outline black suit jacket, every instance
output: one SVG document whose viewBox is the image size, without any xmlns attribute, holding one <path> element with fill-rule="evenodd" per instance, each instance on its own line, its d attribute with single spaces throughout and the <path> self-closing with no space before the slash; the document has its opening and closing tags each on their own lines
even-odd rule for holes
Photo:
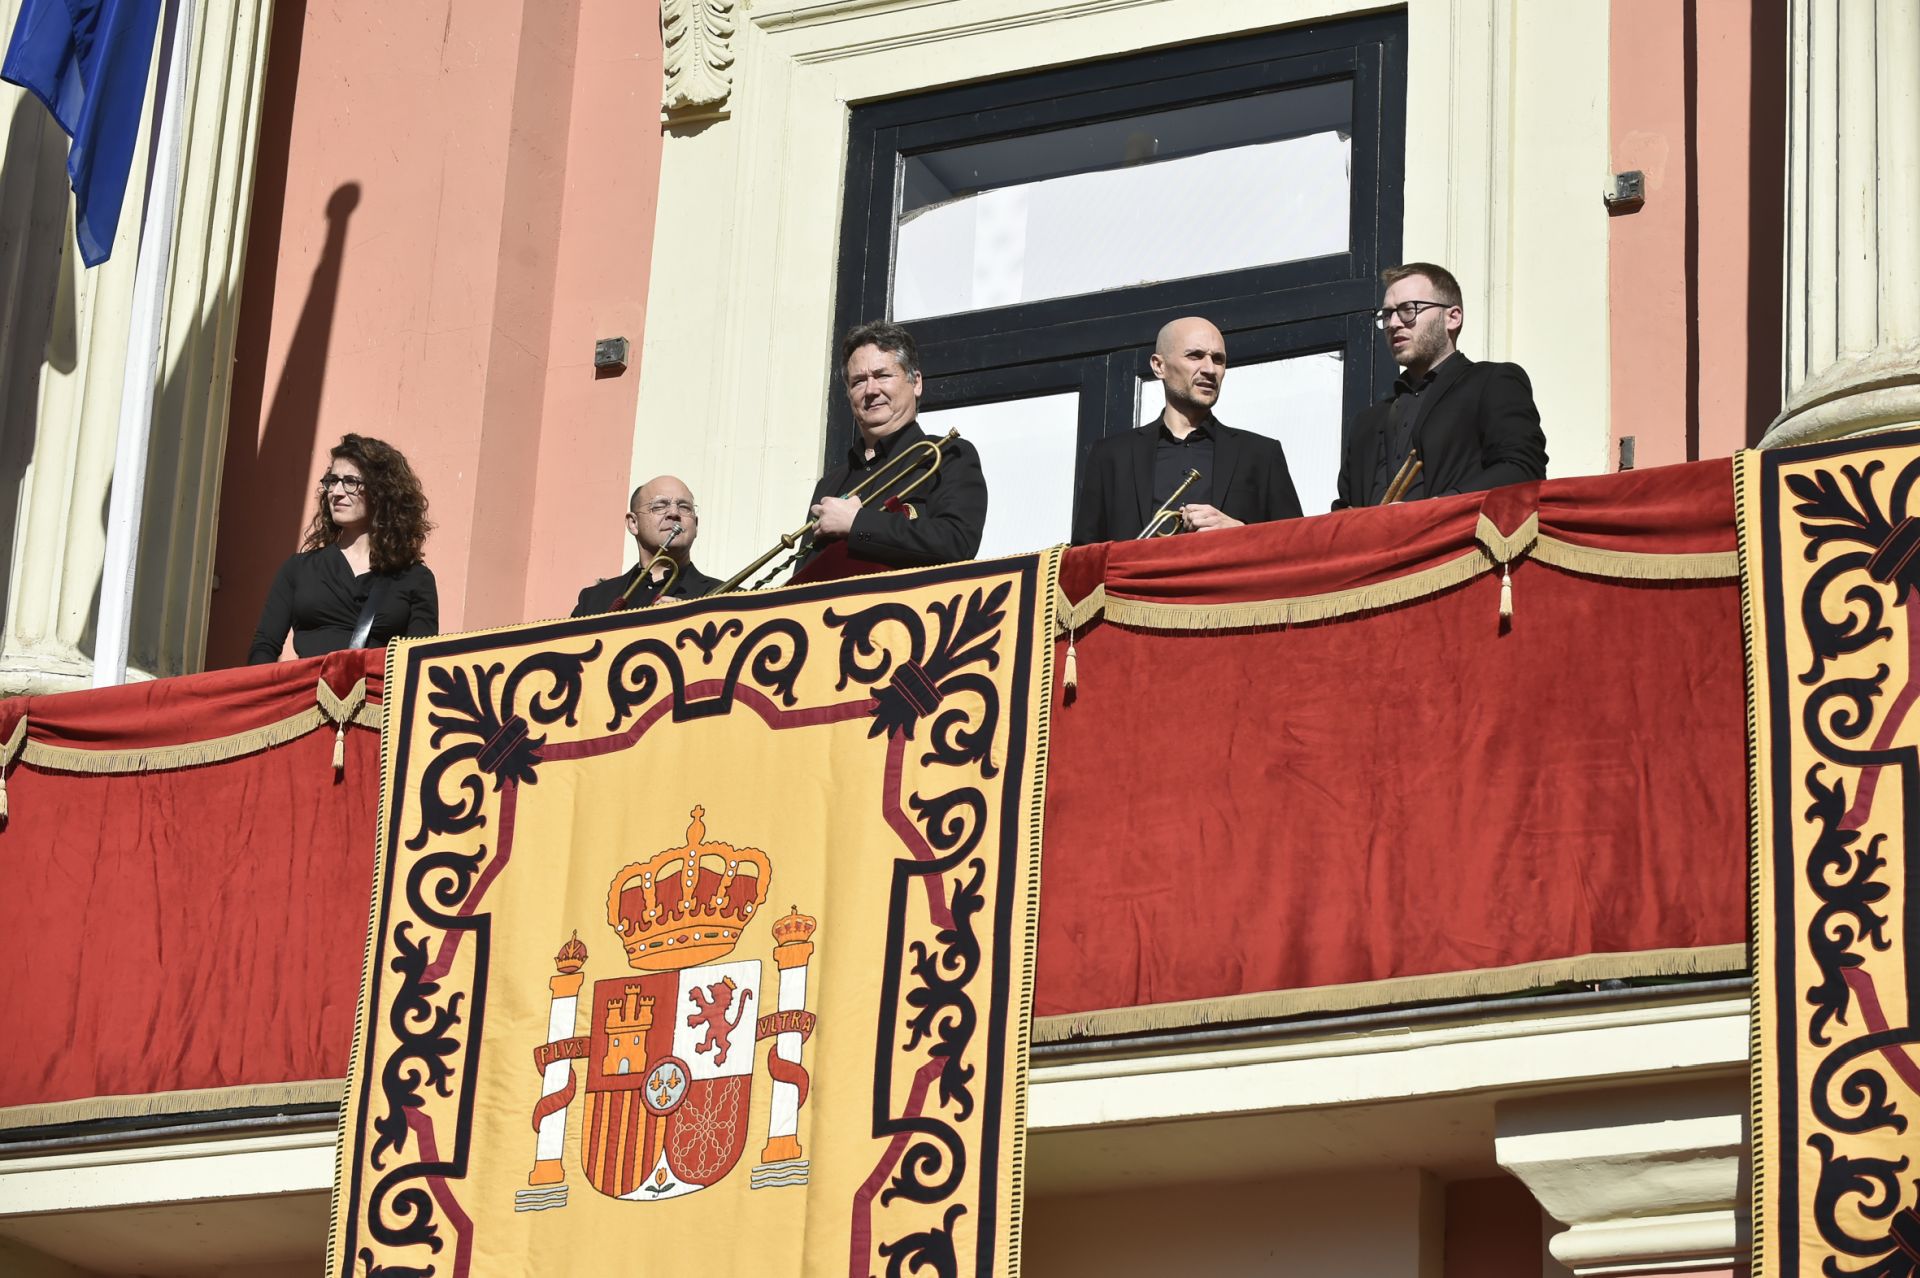
<svg viewBox="0 0 1920 1278">
<path fill-rule="evenodd" d="M 1544 478 L 1547 460 L 1544 436 L 1526 373 L 1517 364 L 1496 362 L 1477 363 L 1458 352 L 1441 365 L 1432 384 L 1420 395 L 1412 430 L 1414 445 L 1419 451 L 1423 468 L 1411 493 L 1417 497 L 1451 495 Z M 1390 399 L 1370 406 L 1356 416 L 1344 444 L 1335 509 L 1378 504 L 1384 493 L 1378 477 L 1378 460 L 1384 436 L 1390 429 Z"/>
<path fill-rule="evenodd" d="M 918 567 L 973 559 L 978 554 L 988 508 L 988 490 L 976 448 L 962 437 L 946 447 L 940 467 L 931 482 L 921 485 L 907 500 L 915 515 L 885 511 L 879 501 L 865 501 L 854 519 L 846 550 L 852 558 L 894 568 Z M 875 458 L 856 474 L 853 453 L 826 473 L 816 485 L 810 505 L 825 497 L 845 494 L 850 486 L 914 443 L 930 438 L 916 420 L 908 422 L 878 445 Z"/>
<path fill-rule="evenodd" d="M 1162 420 L 1157 418 L 1126 433 L 1102 438 L 1092 446 L 1076 496 L 1073 525 L 1073 544 L 1134 539 L 1158 506 L 1153 492 L 1154 460 Z M 1214 441 L 1214 474 L 1208 478 L 1214 507 L 1246 524 L 1298 517 L 1302 511 L 1280 442 L 1267 436 L 1227 426 L 1216 418 L 1209 427 Z"/>
<path fill-rule="evenodd" d="M 575 607 L 570 615 L 576 617 L 595 615 L 611 611 L 620 594 L 637 575 L 642 565 L 638 562 L 625 572 L 585 588 L 580 593 Z M 721 584 L 720 580 L 703 574 L 689 562 L 684 567 L 666 595 L 669 599 L 693 599 L 702 597 Z"/>
</svg>

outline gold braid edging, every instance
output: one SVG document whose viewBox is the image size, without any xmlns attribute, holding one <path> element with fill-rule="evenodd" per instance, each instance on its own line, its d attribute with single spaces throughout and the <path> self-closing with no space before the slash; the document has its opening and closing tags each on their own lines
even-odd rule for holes
<svg viewBox="0 0 1920 1278">
<path fill-rule="evenodd" d="M 226 761 L 279 746 L 326 726 L 333 726 L 343 734 L 349 724 L 379 731 L 383 717 L 383 706 L 366 700 L 366 680 L 362 678 L 341 698 L 320 680 L 315 706 L 280 721 L 214 739 L 129 750 L 90 750 L 49 744 L 28 739 L 16 748 L 19 761 L 42 770 L 97 775 L 170 770 Z M 15 727 L 14 740 L 24 736 L 27 720 L 24 715 Z M 16 750 L 11 740 L 7 750 Z"/>
<path fill-rule="evenodd" d="M 1734 975 L 1749 970 L 1745 944 L 1588 955 L 1485 969 L 1239 995 L 1036 1018 L 1033 1035 L 1035 1043 L 1055 1043 L 1328 1013 L 1341 1013 L 1426 1003 L 1504 996 L 1576 982 L 1693 975 Z"/>
<path fill-rule="evenodd" d="M 1454 588 L 1496 568 L 1526 558 L 1578 575 L 1633 581 L 1732 580 L 1739 576 L 1737 551 L 1655 554 L 1582 546 L 1537 532 L 1537 518 L 1531 516 L 1512 537 L 1502 534 L 1483 516 L 1476 536 L 1481 545 L 1457 557 L 1425 569 L 1377 583 L 1323 594 L 1217 604 L 1184 604 L 1134 599 L 1109 593 L 1103 583 L 1079 601 L 1057 600 L 1056 636 L 1082 629 L 1096 618 L 1132 628 L 1162 631 L 1228 630 L 1324 621 L 1409 603 Z"/>
<path fill-rule="evenodd" d="M 167 1116 L 183 1117 L 240 1109 L 278 1108 L 319 1104 L 338 1105 L 344 1096 L 344 1081 L 336 1078 L 316 1080 L 94 1097 L 0 1108 L 0 1132 L 119 1119 Z"/>
</svg>

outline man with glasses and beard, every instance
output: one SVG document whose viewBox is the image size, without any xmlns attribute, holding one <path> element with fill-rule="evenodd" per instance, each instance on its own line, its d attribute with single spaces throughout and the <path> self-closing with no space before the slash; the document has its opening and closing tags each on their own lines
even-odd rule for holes
<svg viewBox="0 0 1920 1278">
<path fill-rule="evenodd" d="M 1389 399 L 1366 408 L 1354 420 L 1344 445 L 1335 509 L 1477 491 L 1545 477 L 1547 459 L 1544 436 L 1526 372 L 1514 363 L 1474 362 L 1456 348 L 1464 317 L 1458 281 L 1444 267 L 1416 261 L 1382 271 L 1386 292 L 1374 322 L 1388 335 L 1401 374 Z"/>
<path fill-rule="evenodd" d="M 700 572 L 691 562 L 690 553 L 698 534 L 698 510 L 688 487 L 676 477 L 660 475 L 632 492 L 625 523 L 637 546 L 638 562 L 626 572 L 583 589 L 571 615 L 577 617 L 646 606 L 662 596 L 662 586 L 672 563 L 679 566 L 678 576 L 664 589 L 664 598 L 691 599 L 703 597 L 721 582 Z"/>
</svg>

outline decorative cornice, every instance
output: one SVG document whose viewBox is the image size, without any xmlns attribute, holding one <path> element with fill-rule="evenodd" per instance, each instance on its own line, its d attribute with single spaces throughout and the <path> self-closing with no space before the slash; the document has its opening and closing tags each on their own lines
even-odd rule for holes
<svg viewBox="0 0 1920 1278">
<path fill-rule="evenodd" d="M 1033 4 L 1016 11 L 980 17 L 977 9 L 958 10 L 970 16 L 949 22 L 930 22 L 920 30 L 876 36 L 860 34 L 867 29 L 854 20 L 892 13 L 947 6 L 952 0 L 828 0 L 769 11 L 755 10 L 753 22 L 764 31 L 784 33 L 848 22 L 848 39 L 795 53 L 794 60 L 802 64 L 821 64 L 894 49 L 937 43 L 1001 31 L 1026 28 L 1109 12 L 1162 5 L 1167 0 L 1054 0 L 1050 3 Z"/>
<path fill-rule="evenodd" d="M 723 116 L 731 90 L 738 0 L 660 0 L 664 73 L 662 112 L 674 120 Z"/>
</svg>

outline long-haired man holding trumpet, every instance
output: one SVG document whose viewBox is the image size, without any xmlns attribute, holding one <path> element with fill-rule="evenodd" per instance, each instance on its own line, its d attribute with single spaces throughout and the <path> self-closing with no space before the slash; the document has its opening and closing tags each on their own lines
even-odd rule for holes
<svg viewBox="0 0 1920 1278">
<path fill-rule="evenodd" d="M 1170 501 L 1173 514 L 1152 535 L 1167 531 L 1206 531 L 1300 516 L 1302 512 L 1280 442 L 1262 434 L 1228 427 L 1213 415 L 1226 376 L 1226 341 L 1216 326 L 1201 317 L 1170 321 L 1159 332 L 1150 366 L 1163 385 L 1166 404 L 1160 417 L 1125 433 L 1100 439 L 1089 453 L 1075 504 L 1073 539 L 1076 544 L 1136 538 Z"/>
<path fill-rule="evenodd" d="M 659 598 L 688 599 L 702 597 L 720 583 L 692 566 L 691 551 L 698 534 L 699 511 L 687 486 L 675 476 L 659 476 L 633 490 L 624 523 L 637 545 L 638 561 L 626 572 L 582 589 L 572 615 L 577 617 L 646 606 Z"/>
</svg>

